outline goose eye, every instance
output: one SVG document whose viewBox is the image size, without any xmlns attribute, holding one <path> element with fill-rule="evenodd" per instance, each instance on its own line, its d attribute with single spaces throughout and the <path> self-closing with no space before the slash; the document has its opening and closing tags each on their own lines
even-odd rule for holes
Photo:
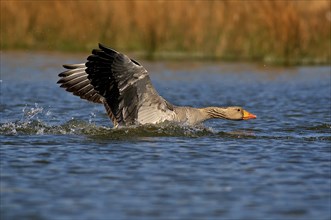
<svg viewBox="0 0 331 220">
<path fill-rule="evenodd" d="M 238 113 L 240 110 L 241 109 L 237 109 Z"/>
</svg>

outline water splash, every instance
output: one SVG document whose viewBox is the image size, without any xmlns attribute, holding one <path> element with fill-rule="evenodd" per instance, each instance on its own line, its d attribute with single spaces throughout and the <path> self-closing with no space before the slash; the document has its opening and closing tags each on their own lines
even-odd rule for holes
<svg viewBox="0 0 331 220">
<path fill-rule="evenodd" d="M 20 120 L 25 121 L 29 121 L 31 120 L 40 113 L 42 113 L 44 109 L 43 107 L 39 107 L 37 103 L 35 103 L 35 107 L 29 109 L 27 105 L 25 105 L 25 106 L 22 110 L 23 114 L 23 118 Z"/>
<path fill-rule="evenodd" d="M 214 134 L 213 133 L 212 129 L 201 126 L 192 127 L 173 123 L 165 123 L 158 125 L 133 126 L 114 129 L 110 127 L 100 126 L 94 124 L 96 114 L 93 112 L 90 113 L 88 122 L 79 120 L 73 118 L 59 125 L 52 125 L 49 121 L 52 117 L 52 112 L 40 106 L 36 103 L 33 107 L 25 106 L 22 110 L 22 116 L 20 120 L 0 124 L 0 134 L 3 135 L 84 135 L 93 138 L 99 138 L 106 139 L 104 138 L 119 139 L 127 139 L 139 137 L 169 137 L 173 136 L 196 137 Z"/>
<path fill-rule="evenodd" d="M 313 141 L 317 140 L 321 141 L 331 141 L 330 133 L 331 129 L 331 125 L 327 123 L 314 125 L 300 126 L 272 130 L 264 129 L 237 130 L 224 132 L 210 127 L 206 127 L 202 125 L 193 127 L 181 124 L 168 122 L 157 125 L 131 126 L 114 129 L 111 127 L 96 125 L 94 121 L 96 117 L 95 113 L 91 111 L 88 121 L 78 120 L 73 118 L 65 122 L 56 120 L 58 124 L 52 123 L 52 119 L 56 118 L 51 111 L 39 106 L 37 103 L 32 107 L 25 106 L 22 110 L 23 113 L 20 120 L 0 124 L 0 135 L 81 135 L 96 139 L 120 139 L 127 140 L 145 137 L 187 137 L 194 138 L 207 136 L 219 138 L 240 139 L 301 139 L 309 141 Z M 314 130 L 314 134 L 310 133 Z"/>
<path fill-rule="evenodd" d="M 0 124 L 0 134 L 9 135 L 27 134 L 29 135 L 34 134 L 41 135 L 45 133 L 45 130 L 47 130 L 49 126 L 44 122 L 47 121 L 47 118 L 51 118 L 51 114 L 52 114 L 50 110 L 45 110 L 44 107 L 40 107 L 37 102 L 36 104 L 35 102 L 34 107 L 30 107 L 26 104 L 22 110 L 22 114 L 23 113 L 20 120 Z M 44 119 L 40 119 L 39 116 L 42 118 Z"/>
</svg>

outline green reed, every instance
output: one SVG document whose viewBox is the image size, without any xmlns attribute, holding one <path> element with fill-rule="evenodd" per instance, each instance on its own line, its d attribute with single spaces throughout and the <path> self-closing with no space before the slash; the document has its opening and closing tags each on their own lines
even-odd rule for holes
<svg viewBox="0 0 331 220">
<path fill-rule="evenodd" d="M 188 58 L 261 61 L 265 62 L 287 64 L 331 64 L 330 46 L 331 4 L 329 0 L 306 1 L 160 1 L 8 1 L 1 1 L 1 50 L 22 49 L 73 51 L 86 51 L 95 47 L 98 41 L 120 50 L 142 52 L 148 58 L 184 59 Z"/>
</svg>

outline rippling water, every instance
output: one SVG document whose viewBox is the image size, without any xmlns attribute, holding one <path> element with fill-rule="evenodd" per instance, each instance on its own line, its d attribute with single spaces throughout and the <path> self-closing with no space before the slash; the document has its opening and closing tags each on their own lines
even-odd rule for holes
<svg viewBox="0 0 331 220">
<path fill-rule="evenodd" d="M 258 116 L 257 120 L 239 121 L 212 120 L 196 128 L 173 124 L 124 128 L 114 130 L 102 106 L 90 103 L 73 96 L 56 86 L 57 74 L 62 71 L 61 64 L 85 61 L 85 55 L 1 52 L 1 121 L 0 125 L 1 147 L 1 186 L 1 219 L 299 219 L 330 219 L 331 193 L 331 84 L 330 67 L 275 68 L 258 65 L 187 62 L 142 62 L 151 74 L 151 78 L 161 95 L 174 104 L 195 106 L 240 105 Z"/>
</svg>

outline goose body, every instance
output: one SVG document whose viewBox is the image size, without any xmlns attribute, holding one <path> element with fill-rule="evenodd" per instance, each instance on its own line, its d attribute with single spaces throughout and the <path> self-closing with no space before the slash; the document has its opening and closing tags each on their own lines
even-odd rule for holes
<svg viewBox="0 0 331 220">
<path fill-rule="evenodd" d="M 244 110 L 240 107 L 217 107 L 197 108 L 176 106 L 170 103 L 158 94 L 151 82 L 149 75 L 146 69 L 136 61 L 123 54 L 99 44 L 99 49 L 94 49 L 88 58 L 86 63 L 81 64 L 63 65 L 67 70 L 58 75 L 62 78 L 57 82 L 68 91 L 81 98 L 95 103 L 99 103 L 104 105 L 108 115 L 115 127 L 142 124 L 157 124 L 167 121 L 185 123 L 191 125 L 197 124 L 212 118 L 220 118 L 234 120 L 239 120 L 256 118 L 256 116 Z"/>
</svg>

